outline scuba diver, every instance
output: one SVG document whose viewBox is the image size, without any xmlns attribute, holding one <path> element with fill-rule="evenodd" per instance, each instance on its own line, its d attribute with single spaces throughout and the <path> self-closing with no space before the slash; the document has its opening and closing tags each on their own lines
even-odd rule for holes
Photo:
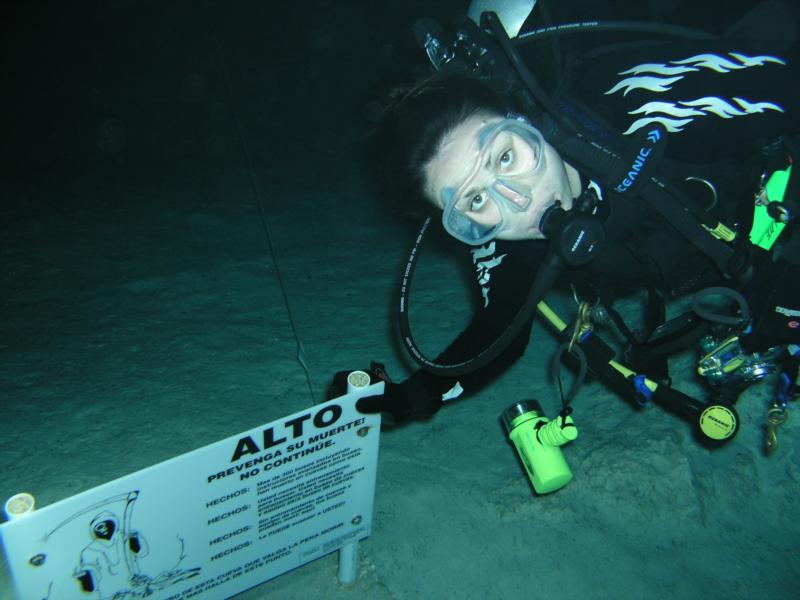
<svg viewBox="0 0 800 600">
<path fill-rule="evenodd" d="M 779 370 L 782 384 L 774 407 L 785 411 L 787 401 L 796 395 L 800 333 L 800 237 L 795 216 L 800 200 L 800 177 L 791 166 L 797 158 L 800 127 L 800 72 L 792 9 L 779 2 L 765 2 L 718 34 L 644 22 L 551 22 L 543 0 L 529 2 L 519 23 L 511 25 L 498 13 L 475 11 L 492 2 L 474 2 L 469 15 L 449 38 L 431 20 L 418 22 L 414 29 L 433 66 L 433 74 L 390 93 L 372 140 L 388 185 L 406 202 L 421 197 L 448 235 L 461 243 L 473 267 L 478 308 L 469 325 L 432 360 L 416 346 L 408 322 L 409 292 L 418 249 L 431 220 L 423 225 L 403 276 L 400 305 L 401 336 L 406 349 L 421 368 L 403 382 L 386 382 L 384 394 L 360 399 L 356 405 L 361 412 L 383 412 L 398 422 L 431 417 L 447 401 L 477 392 L 525 353 L 536 311 L 543 312 L 542 300 L 555 285 L 566 286 L 581 302 L 581 313 L 571 327 L 552 313 L 548 319 L 565 339 L 564 361 L 582 371 L 587 369 L 637 405 L 653 400 L 682 415 L 694 417 L 705 405 L 669 388 L 667 355 L 702 342 L 704 355 L 699 370 L 711 385 L 716 402 L 730 407 L 745 386 Z M 633 332 L 613 307 L 615 300 L 646 292 L 645 331 Z M 615 352 L 594 333 L 591 318 L 612 322 L 626 339 L 625 369 L 617 365 Z M 694 295 L 693 311 L 666 321 L 667 302 Z"/>
</svg>

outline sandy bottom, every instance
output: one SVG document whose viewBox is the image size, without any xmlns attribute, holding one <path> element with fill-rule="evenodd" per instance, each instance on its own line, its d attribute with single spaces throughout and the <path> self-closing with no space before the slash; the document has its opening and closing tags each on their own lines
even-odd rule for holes
<svg viewBox="0 0 800 600">
<path fill-rule="evenodd" d="M 41 506 L 320 402 L 333 373 L 382 360 L 396 380 L 412 371 L 393 335 L 394 295 L 416 223 L 387 217 L 362 180 L 356 151 L 363 72 L 400 57 L 382 38 L 411 21 L 390 24 L 370 13 L 376 28 L 354 32 L 328 25 L 330 6 L 308 19 L 298 11 L 283 22 L 297 37 L 285 47 L 275 42 L 276 25 L 255 8 L 232 12 L 211 25 L 215 5 L 208 1 L 192 27 L 178 11 L 139 16 L 135 3 L 121 2 L 91 29 L 97 40 L 79 43 L 55 63 L 61 78 L 34 86 L 33 118 L 19 125 L 6 147 L 1 235 L 3 307 L 0 322 L 0 471 L 0 498 L 29 490 Z M 637 411 L 596 382 L 587 383 L 574 403 L 580 438 L 563 449 L 575 479 L 555 495 L 536 497 L 499 423 L 500 412 L 517 399 L 537 398 L 552 417 L 560 403 L 547 369 L 556 339 L 539 323 L 526 356 L 503 378 L 474 398 L 446 406 L 434 419 L 382 433 L 373 532 L 360 546 L 359 579 L 347 588 L 337 584 L 335 554 L 244 593 L 238 598 L 439 598 L 780 599 L 799 594 L 797 502 L 800 480 L 798 421 L 790 420 L 781 431 L 779 451 L 767 458 L 761 453 L 765 412 L 774 386 L 770 380 L 748 390 L 737 403 L 743 424 L 736 440 L 713 452 L 695 443 L 689 425 L 657 407 Z M 466 318 L 464 287 L 447 258 L 430 249 L 423 260 L 415 290 L 415 331 L 432 354 L 454 334 Z M 690 354 L 673 362 L 674 387 L 701 395 Z M 426 12 L 411 4 L 402 9 L 405 19 Z M 57 88 L 61 104 L 50 106 L 49 86 Z M 0 598 L 11 597 L 8 581 L 0 582 Z M 570 301 L 556 298 L 553 303 L 570 312 Z M 297 359 L 299 338 L 308 375 Z M 240 126 L 251 158 L 243 152 Z"/>
</svg>

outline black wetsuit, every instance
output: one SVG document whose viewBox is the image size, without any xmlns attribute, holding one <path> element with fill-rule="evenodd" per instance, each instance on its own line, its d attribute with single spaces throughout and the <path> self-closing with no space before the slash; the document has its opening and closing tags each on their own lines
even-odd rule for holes
<svg viewBox="0 0 800 600">
<path fill-rule="evenodd" d="M 730 226 L 737 220 L 736 208 L 752 201 L 760 175 L 767 166 L 770 148 L 782 135 L 800 132 L 800 67 L 794 47 L 768 48 L 748 42 L 674 42 L 648 43 L 591 52 L 592 56 L 574 57 L 568 67 L 567 85 L 562 89 L 562 106 L 566 106 L 601 138 L 610 127 L 628 136 L 655 122 L 669 132 L 665 165 L 674 160 L 683 167 L 678 179 L 693 175 L 709 181 L 718 189 L 716 202 L 706 183 L 694 181 L 685 184 L 687 194 L 696 194 L 698 203 Z M 720 280 L 720 271 L 670 224 L 635 197 L 622 196 L 611 189 L 600 189 L 601 211 L 605 219 L 607 242 L 600 254 L 589 266 L 567 272 L 567 280 L 591 286 L 606 301 L 649 285 L 669 296 L 677 296 Z M 503 332 L 524 301 L 548 245 L 543 241 L 510 242 L 497 240 L 478 248 L 469 248 L 475 268 L 480 307 L 469 326 L 436 358 L 439 364 L 453 364 L 476 356 Z M 478 389 L 512 364 L 525 350 L 530 336 L 530 323 L 516 340 L 488 366 L 458 378 L 436 376 L 424 371 L 411 376 L 432 395 L 446 394 L 458 382 L 466 393 Z"/>
</svg>

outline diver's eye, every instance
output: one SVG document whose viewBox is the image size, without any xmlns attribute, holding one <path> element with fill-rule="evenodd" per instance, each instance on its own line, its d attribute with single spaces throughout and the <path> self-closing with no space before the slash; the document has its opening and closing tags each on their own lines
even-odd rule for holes
<svg viewBox="0 0 800 600">
<path fill-rule="evenodd" d="M 477 212 L 481 210 L 485 205 L 487 200 L 485 194 L 475 194 L 470 201 L 469 209 L 473 212 Z"/>
<path fill-rule="evenodd" d="M 504 152 L 498 159 L 498 168 L 502 170 L 506 170 L 512 166 L 514 162 L 514 155 L 513 150 L 509 149 Z"/>
</svg>

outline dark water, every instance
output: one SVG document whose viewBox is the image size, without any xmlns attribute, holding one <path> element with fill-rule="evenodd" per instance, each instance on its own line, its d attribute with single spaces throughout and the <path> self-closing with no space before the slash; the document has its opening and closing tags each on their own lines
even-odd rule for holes
<svg viewBox="0 0 800 600">
<path fill-rule="evenodd" d="M 410 29 L 415 18 L 428 15 L 447 23 L 464 11 L 466 2 L 258 2 L 113 0 L 102 3 L 3 3 L 0 216 L 2 314 L 0 318 L 0 498 L 28 490 L 42 506 L 321 401 L 332 373 L 382 359 L 398 380 L 411 370 L 393 333 L 394 293 L 415 224 L 385 209 L 369 187 L 359 143 L 372 110 L 369 89 L 389 73 L 421 63 Z M 712 452 L 694 443 L 689 425 L 656 408 L 638 413 L 596 382 L 586 387 L 575 403 L 582 436 L 565 451 L 576 479 L 556 495 L 535 498 L 497 421 L 501 411 L 514 400 L 536 396 L 552 412 L 558 400 L 545 364 L 556 343 L 539 324 L 530 351 L 507 375 L 476 398 L 449 406 L 431 421 L 383 433 L 373 535 L 362 544 L 359 581 L 346 589 L 337 584 L 335 557 L 328 557 L 246 593 L 242 598 L 537 598 L 790 598 L 800 589 L 800 571 L 792 558 L 799 531 L 793 517 L 799 487 L 797 424 L 784 425 L 779 453 L 766 459 L 760 451 L 763 421 L 772 383 L 750 389 L 739 402 L 743 431 L 728 447 Z M 464 292 L 446 257 L 434 254 L 419 274 L 420 336 L 434 347 L 462 324 L 464 315 L 445 309 L 463 303 Z M 588 2 L 559 8 L 577 19 L 600 13 L 667 20 L 687 9 L 680 2 Z M 717 27 L 745 2 L 693 4 L 688 18 L 697 26 Z M 684 355 L 672 365 L 680 389 L 703 394 L 693 376 L 694 356 Z M 12 597 L 5 581 L 0 596 Z"/>
</svg>

